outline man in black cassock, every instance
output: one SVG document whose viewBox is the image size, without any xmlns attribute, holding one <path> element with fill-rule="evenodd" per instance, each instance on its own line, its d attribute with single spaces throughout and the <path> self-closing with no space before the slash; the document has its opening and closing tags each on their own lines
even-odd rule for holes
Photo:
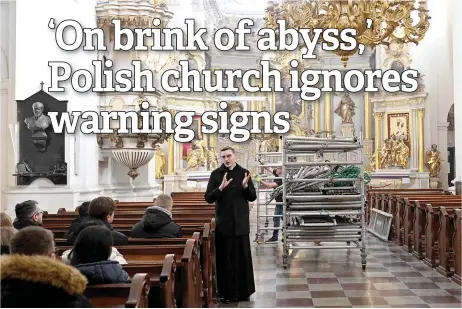
<svg viewBox="0 0 462 309">
<path fill-rule="evenodd" d="M 249 201 L 256 201 L 256 191 L 248 171 L 236 163 L 235 149 L 227 147 L 221 150 L 223 164 L 212 172 L 210 177 L 204 199 L 209 203 L 216 203 L 215 213 L 216 219 L 215 241 L 216 253 L 216 267 L 218 294 L 225 304 L 231 301 L 248 301 L 250 296 L 255 292 L 255 287 L 250 242 Z"/>
</svg>

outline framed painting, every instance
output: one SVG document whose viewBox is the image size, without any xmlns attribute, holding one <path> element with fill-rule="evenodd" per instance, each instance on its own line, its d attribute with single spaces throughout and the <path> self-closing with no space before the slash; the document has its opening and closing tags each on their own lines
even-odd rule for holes
<svg viewBox="0 0 462 309">
<path fill-rule="evenodd" d="M 409 113 L 395 113 L 387 115 L 387 120 L 388 134 L 387 138 L 390 139 L 395 135 L 398 139 L 402 138 L 407 146 L 410 147 L 410 124 L 409 117 L 410 119 Z"/>
<path fill-rule="evenodd" d="M 196 115 L 193 117 L 193 121 L 190 127 L 189 128 L 193 130 L 195 133 L 194 138 L 192 139 L 196 139 L 200 136 L 198 135 L 202 135 L 201 128 L 202 124 L 201 121 L 201 117 L 200 115 Z M 188 143 L 183 143 L 182 154 L 182 158 L 185 160 L 187 157 L 188 152 L 191 147 L 192 143 L 190 142 Z"/>
</svg>

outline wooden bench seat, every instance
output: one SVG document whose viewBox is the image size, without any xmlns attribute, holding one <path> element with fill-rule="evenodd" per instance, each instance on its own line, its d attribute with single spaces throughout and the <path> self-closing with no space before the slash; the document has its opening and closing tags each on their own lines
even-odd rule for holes
<svg viewBox="0 0 462 309">
<path fill-rule="evenodd" d="M 200 264 L 200 254 L 197 242 L 193 239 L 188 239 L 184 245 L 135 246 L 116 246 L 117 250 L 122 254 L 127 261 L 129 265 L 145 265 L 158 261 L 162 262 L 167 254 L 174 254 L 176 259 L 175 294 L 176 303 L 178 307 L 197 308 L 202 307 L 202 276 Z M 66 250 L 71 249 L 71 247 L 59 247 L 58 251 L 60 256 Z"/>
<path fill-rule="evenodd" d="M 91 303 L 94 308 L 109 308 L 114 307 L 137 308 L 148 308 L 148 298 L 151 285 L 150 275 L 146 273 L 137 273 L 133 275 L 131 283 L 130 283 L 95 285 L 88 285 L 83 293 Z"/>
</svg>

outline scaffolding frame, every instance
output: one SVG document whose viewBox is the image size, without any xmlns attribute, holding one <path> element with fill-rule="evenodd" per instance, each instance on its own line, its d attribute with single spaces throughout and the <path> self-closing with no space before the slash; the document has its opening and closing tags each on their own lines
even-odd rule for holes
<svg viewBox="0 0 462 309">
<path fill-rule="evenodd" d="M 366 269 L 367 258 L 366 247 L 365 199 L 365 185 L 363 159 L 362 128 L 359 138 L 313 137 L 284 136 L 282 146 L 282 167 L 283 183 L 282 187 L 283 199 L 283 267 L 287 268 L 289 264 L 289 249 L 360 249 L 362 269 Z M 359 166 L 360 171 L 359 178 L 330 178 L 326 176 L 326 171 L 333 171 L 329 167 Z M 333 161 L 303 162 L 297 162 L 297 157 L 320 153 L 325 154 L 329 153 L 337 159 Z M 335 182 L 351 182 L 352 186 L 329 186 Z M 360 160 L 350 161 L 349 156 L 354 151 Z M 308 177 L 297 177 L 313 170 L 318 172 Z M 312 243 L 321 241 L 323 245 L 297 245 L 297 243 Z M 346 161 L 339 160 L 340 154 L 346 154 Z M 350 218 L 344 222 L 338 223 L 336 219 Z"/>
<path fill-rule="evenodd" d="M 273 205 L 275 206 L 283 203 L 274 201 L 268 202 L 269 197 L 269 193 L 273 192 L 275 189 L 260 189 L 260 180 L 256 188 L 256 193 L 257 197 L 256 201 L 257 213 L 257 229 L 254 242 L 258 244 L 265 244 L 264 235 L 269 231 L 277 230 L 282 231 L 282 220 L 279 228 L 270 227 L 269 217 L 270 218 L 280 217 L 283 218 L 283 215 L 276 215 L 268 213 L 268 206 Z M 282 157 L 282 152 L 257 152 L 256 155 L 258 161 L 262 160 L 267 163 L 267 158 L 271 158 L 278 157 L 281 161 Z M 272 164 L 270 163 L 268 164 L 259 164 L 256 166 L 259 170 L 266 167 L 282 167 L 282 165 L 276 163 Z M 261 176 L 258 170 L 259 178 L 263 180 L 272 180 L 279 179 L 283 180 L 283 177 L 277 177 L 273 175 L 269 176 Z M 265 193 L 264 203 L 261 202 L 260 193 Z M 261 226 L 261 218 L 265 219 L 264 227 Z M 261 214 L 263 210 L 262 207 L 264 207 L 264 214 Z"/>
</svg>

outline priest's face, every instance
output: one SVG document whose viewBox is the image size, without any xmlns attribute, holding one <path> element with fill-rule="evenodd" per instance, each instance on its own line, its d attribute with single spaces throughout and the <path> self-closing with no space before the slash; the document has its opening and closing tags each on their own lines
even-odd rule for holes
<svg viewBox="0 0 462 309">
<path fill-rule="evenodd" d="M 231 150 L 226 150 L 221 152 L 221 156 L 224 164 L 226 167 L 230 167 L 234 165 L 236 161 L 236 157 L 234 152 Z"/>
</svg>

